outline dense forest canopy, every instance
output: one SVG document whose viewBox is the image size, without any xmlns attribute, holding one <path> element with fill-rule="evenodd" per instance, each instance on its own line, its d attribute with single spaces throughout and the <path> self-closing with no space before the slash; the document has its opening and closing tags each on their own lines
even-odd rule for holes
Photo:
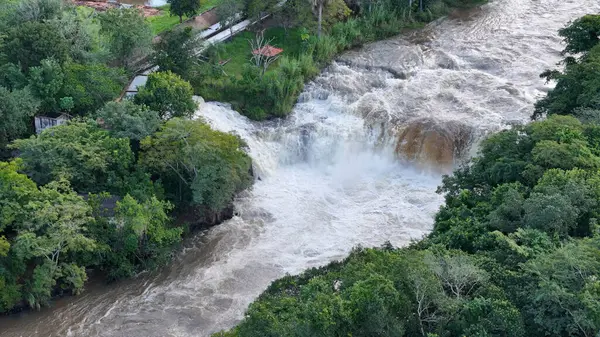
<svg viewBox="0 0 600 337">
<path fill-rule="evenodd" d="M 213 224 L 223 210 L 229 208 L 235 194 L 252 183 L 251 162 L 239 137 L 213 130 L 201 120 L 191 120 L 197 107 L 190 84 L 171 72 L 154 72 L 136 100 L 117 100 L 139 60 L 150 57 L 152 36 L 147 23 L 137 9 L 114 9 L 98 12 L 59 0 L 11 0 L 0 3 L 0 157 L 0 205 L 0 313 L 29 307 L 40 308 L 55 295 L 80 293 L 91 269 L 111 280 L 127 277 L 166 262 L 186 231 L 202 223 Z M 33 116 L 56 117 L 63 114 L 73 117 L 68 123 L 48 128 L 33 135 Z M 167 168 L 171 165 L 190 165 L 190 171 L 181 172 Z M 186 222 L 175 220 L 184 213 Z"/>
<path fill-rule="evenodd" d="M 243 321 L 230 331 L 218 333 L 214 336 L 457 336 L 541 336 L 598 336 L 600 329 L 600 227 L 597 220 L 600 212 L 600 118 L 597 57 L 599 50 L 600 15 L 586 15 L 559 31 L 566 43 L 563 71 L 548 71 L 543 75 L 556 82 L 556 88 L 536 104 L 535 118 L 547 115 L 547 119 L 512 128 L 491 136 L 484 141 L 478 156 L 446 178 L 438 191 L 445 194 L 445 204 L 436 215 L 433 232 L 424 239 L 405 248 L 384 247 L 376 249 L 356 248 L 346 260 L 277 280 L 250 306 Z"/>
</svg>

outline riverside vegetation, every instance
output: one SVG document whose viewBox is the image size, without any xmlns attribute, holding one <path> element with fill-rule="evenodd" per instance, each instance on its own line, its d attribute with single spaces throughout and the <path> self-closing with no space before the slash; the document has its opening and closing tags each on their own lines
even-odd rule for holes
<svg viewBox="0 0 600 337">
<path fill-rule="evenodd" d="M 251 161 L 239 137 L 213 130 L 201 120 L 190 120 L 196 108 L 191 85 L 176 75 L 168 71 L 151 74 L 147 85 L 134 100 L 114 101 L 120 94 L 138 59 L 151 55 L 152 32 L 139 11 L 128 9 L 114 9 L 99 14 L 85 7 L 74 7 L 60 0 L 11 0 L 0 3 L 0 157 L 0 228 L 0 313 L 29 307 L 36 308 L 47 304 L 53 296 L 82 293 L 90 269 L 110 280 L 116 280 L 156 266 L 168 260 L 173 249 L 194 226 L 215 224 L 228 215 L 235 194 L 252 183 Z M 33 115 L 55 116 L 67 112 L 74 118 L 67 124 L 49 128 L 33 136 Z"/>
<path fill-rule="evenodd" d="M 246 33 L 236 37 L 230 42 L 223 45 L 214 46 L 205 53 L 203 62 L 199 64 L 196 71 L 177 73 L 191 82 L 196 93 L 208 100 L 230 102 L 233 108 L 251 119 L 260 120 L 288 116 L 304 87 L 304 83 L 316 76 L 321 68 L 331 62 L 336 55 L 345 50 L 358 47 L 365 43 L 390 37 L 399 34 L 403 29 L 420 27 L 424 24 L 442 16 L 451 8 L 471 6 L 483 2 L 479 0 L 427 0 L 417 1 L 395 0 L 372 1 L 364 0 L 336 0 L 326 1 L 290 0 L 281 5 L 276 0 L 260 1 L 251 0 L 241 6 L 248 17 L 255 18 L 271 15 L 267 28 L 263 27 L 265 40 L 273 45 L 284 49 L 282 56 L 265 71 L 249 63 L 252 53 L 248 40 L 253 39 L 253 33 Z M 320 10 L 321 17 L 313 15 Z M 222 61 L 230 61 L 222 66 Z"/>
<path fill-rule="evenodd" d="M 404 248 L 395 248 L 389 245 L 379 248 L 357 248 L 345 260 L 276 280 L 249 308 L 242 322 L 230 331 L 217 333 L 212 336 L 427 336 L 491 336 L 561 336 L 594 337 L 600 330 L 600 227 L 597 220 L 600 210 L 600 47 L 600 15 L 586 15 L 558 32 L 566 41 L 564 70 L 547 71 L 542 76 L 556 82 L 556 87 L 536 104 L 533 118 L 548 118 L 492 135 L 483 142 L 478 156 L 445 178 L 439 192 L 445 194 L 445 203 L 436 215 L 433 231 L 421 241 Z"/>
</svg>

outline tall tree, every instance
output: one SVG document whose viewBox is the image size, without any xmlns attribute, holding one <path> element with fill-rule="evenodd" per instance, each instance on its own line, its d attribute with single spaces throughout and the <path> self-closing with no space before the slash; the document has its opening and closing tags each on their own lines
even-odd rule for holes
<svg viewBox="0 0 600 337">
<path fill-rule="evenodd" d="M 202 42 L 198 35 L 194 34 L 191 27 L 186 27 L 182 29 L 173 29 L 163 34 L 158 42 L 154 44 L 154 50 L 153 59 L 156 65 L 163 71 L 170 71 L 185 78 L 189 75 L 193 68 L 197 63 L 197 58 L 196 53 Z"/>
<path fill-rule="evenodd" d="M 0 311 L 8 310 L 19 301 L 25 301 L 32 307 L 39 307 L 49 299 L 52 291 L 58 286 L 62 289 L 76 293 L 80 292 L 86 277 L 84 267 L 76 263 L 73 257 L 84 252 L 94 250 L 96 245 L 87 232 L 87 225 L 92 221 L 90 208 L 86 202 L 73 191 L 65 181 L 53 182 L 41 188 L 19 171 L 21 161 L 17 160 L 9 163 L 0 162 L 0 237 L 8 238 L 9 242 L 7 259 L 0 258 Z M 6 239 L 0 239 L 0 256 L 6 248 Z"/>
<path fill-rule="evenodd" d="M 42 60 L 40 66 L 30 68 L 29 73 L 29 85 L 33 93 L 41 102 L 41 111 L 45 113 L 53 113 L 58 111 L 60 107 L 58 95 L 62 88 L 64 81 L 64 74 L 60 64 L 55 60 L 51 58 L 51 59 Z"/>
<path fill-rule="evenodd" d="M 140 202 L 128 194 L 117 202 L 114 211 L 114 215 L 110 220 L 99 216 L 96 220 L 95 236 L 98 242 L 110 247 L 110 252 L 107 256 L 104 268 L 108 273 L 110 279 L 117 279 L 133 275 L 134 273 L 153 266 L 166 260 L 173 245 L 179 241 L 182 233 L 182 227 L 169 227 L 170 218 L 166 213 L 173 207 L 167 202 L 161 201 L 152 195 L 145 202 Z M 102 200 L 104 196 L 93 196 L 99 198 L 93 202 L 96 212 L 102 213 L 101 203 L 97 202 Z"/>
<path fill-rule="evenodd" d="M 215 212 L 224 208 L 232 201 L 235 193 L 248 186 L 251 181 L 249 172 L 251 163 L 250 159 L 242 149 L 245 144 L 236 136 L 213 130 L 202 121 L 174 118 L 166 123 L 162 129 L 151 137 L 143 140 L 142 145 L 141 163 L 152 172 L 159 175 L 163 181 L 172 201 L 179 206 L 193 205 L 206 207 Z"/>
<path fill-rule="evenodd" d="M 9 62 L 20 65 L 21 69 L 26 71 L 31 67 L 40 65 L 41 61 L 49 58 L 53 58 L 61 64 L 69 58 L 69 47 L 68 42 L 61 32 L 60 27 L 52 22 L 41 22 L 31 21 L 13 28 L 9 31 L 1 47 Z"/>
<path fill-rule="evenodd" d="M 274 16 L 279 23 L 287 33 L 290 28 L 297 26 L 311 26 L 314 22 L 314 16 L 311 11 L 311 5 L 304 0 L 288 0 L 279 7 L 277 9 Z"/>
<path fill-rule="evenodd" d="M 125 100 L 120 102 L 109 102 L 96 114 L 102 126 L 110 131 L 111 135 L 120 138 L 127 138 L 137 140 L 141 140 L 155 132 L 158 128 L 160 124 L 160 118 L 157 112 L 150 110 L 146 107 L 135 104 L 131 101 Z"/>
<path fill-rule="evenodd" d="M 129 138 L 138 141 L 150 135 L 156 131 L 160 124 L 160 119 L 158 113 L 150 110 L 146 107 L 137 105 L 128 100 L 118 102 L 108 102 L 103 108 L 98 111 L 97 116 L 102 126 L 108 129 L 113 137 L 124 138 Z"/>
<path fill-rule="evenodd" d="M 559 31 L 559 35 L 564 38 L 564 42 L 566 42 L 566 46 L 562 53 L 565 54 L 573 54 L 586 53 L 599 43 L 600 31 L 600 15 L 589 14 L 577 19 L 567 26 Z"/>
<path fill-rule="evenodd" d="M 99 15 L 101 26 L 100 32 L 108 37 L 111 52 L 116 62 L 123 67 L 130 68 L 134 62 L 147 55 L 150 49 L 152 41 L 152 32 L 148 24 L 138 9 L 134 8 L 128 9 L 111 9 Z"/>
<path fill-rule="evenodd" d="M 243 9 L 243 3 L 239 0 L 223 0 L 217 8 L 217 15 L 222 25 L 229 28 L 231 36 L 233 34 L 233 27 L 240 15 Z"/>
<path fill-rule="evenodd" d="M 156 72 L 149 75 L 147 82 L 144 87 L 139 90 L 134 100 L 138 104 L 143 104 L 147 106 L 152 110 L 157 111 L 162 118 L 181 117 L 192 117 L 197 107 L 196 103 L 193 99 L 193 90 L 190 84 L 179 76 L 169 71 L 165 72 Z"/>
<path fill-rule="evenodd" d="M 28 89 L 10 91 L 5 88 L 0 86 L 0 118 L 3 121 L 0 124 L 0 151 L 3 151 L 9 143 L 15 139 L 26 135 L 33 116 L 39 107 L 39 103 L 30 92 Z"/>
<path fill-rule="evenodd" d="M 318 23 L 318 37 L 319 39 L 321 37 L 322 29 L 322 27 L 323 7 L 327 5 L 331 0 L 310 0 L 310 4 L 312 5 L 313 9 L 317 11 Z"/>
<path fill-rule="evenodd" d="M 175 15 L 179 16 L 180 22 L 181 24 L 183 15 L 191 17 L 198 13 L 198 12 L 201 7 L 201 0 L 166 0 L 170 5 L 170 11 L 171 15 Z"/>
</svg>

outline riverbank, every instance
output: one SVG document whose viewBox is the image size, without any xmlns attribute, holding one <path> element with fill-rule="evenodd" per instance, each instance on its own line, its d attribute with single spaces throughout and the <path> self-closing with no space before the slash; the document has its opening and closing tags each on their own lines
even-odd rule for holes
<svg viewBox="0 0 600 337">
<path fill-rule="evenodd" d="M 459 2 L 446 0 L 430 2 L 423 10 L 418 7 L 418 2 L 414 2 L 411 7 L 400 7 L 383 4 L 367 8 L 362 8 L 354 16 L 330 25 L 320 38 L 314 31 L 303 29 L 299 48 L 286 51 L 288 28 L 282 37 L 274 31 L 281 30 L 276 20 L 270 20 L 267 26 L 254 27 L 254 34 L 262 33 L 273 46 L 284 49 L 282 56 L 265 71 L 249 65 L 252 54 L 247 35 L 235 37 L 223 47 L 224 52 L 213 54 L 212 65 L 219 65 L 224 60 L 231 63 L 222 68 L 236 71 L 219 73 L 214 77 L 196 81 L 191 80 L 196 93 L 210 101 L 230 102 L 236 111 L 254 120 L 262 120 L 287 116 L 292 110 L 305 84 L 319 74 L 319 70 L 325 68 L 338 55 L 347 50 L 359 47 L 367 43 L 392 37 L 404 31 L 418 28 L 449 13 L 452 9 L 480 5 L 483 1 L 467 1 Z M 294 37 L 297 31 L 291 29 L 290 39 Z M 228 48 L 235 45 L 242 47 Z"/>
</svg>

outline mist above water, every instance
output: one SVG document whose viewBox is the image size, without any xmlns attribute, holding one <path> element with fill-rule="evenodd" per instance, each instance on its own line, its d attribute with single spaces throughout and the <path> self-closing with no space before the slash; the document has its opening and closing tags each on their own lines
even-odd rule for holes
<svg viewBox="0 0 600 337">
<path fill-rule="evenodd" d="M 574 18 L 600 9 L 597 1 L 531 0 L 498 0 L 493 3 L 431 24 L 426 29 L 401 37 L 371 44 L 343 55 L 307 86 L 291 116 L 285 120 L 258 123 L 249 121 L 224 105 L 216 103 L 204 103 L 197 114 L 218 130 L 235 132 L 247 141 L 258 178 L 252 189 L 242 194 L 236 201 L 236 217 L 190 239 L 173 263 L 157 272 L 107 286 L 90 284 L 83 295 L 57 301 L 54 308 L 0 319 L 0 336 L 206 336 L 218 330 L 231 327 L 242 318 L 247 305 L 276 278 L 343 258 L 355 246 L 379 246 L 387 241 L 400 246 L 431 231 L 434 215 L 444 199 L 434 191 L 441 181 L 441 174 L 472 155 L 483 136 L 514 124 L 528 122 L 536 99 L 549 89 L 538 76 L 544 69 L 555 67 L 562 46 L 556 31 Z"/>
</svg>

